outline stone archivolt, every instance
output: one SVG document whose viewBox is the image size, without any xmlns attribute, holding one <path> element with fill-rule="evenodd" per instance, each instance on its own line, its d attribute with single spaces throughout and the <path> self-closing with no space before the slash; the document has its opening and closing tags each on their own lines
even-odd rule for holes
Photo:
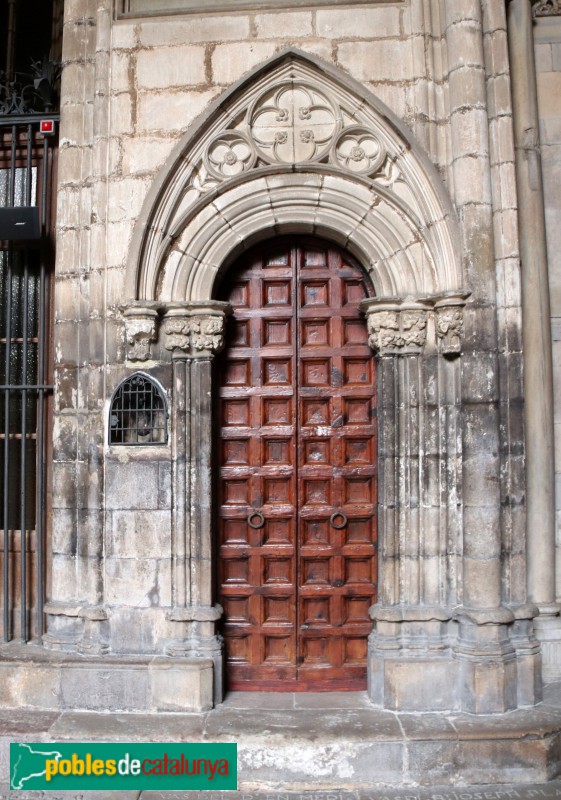
<svg viewBox="0 0 561 800">
<path fill-rule="evenodd" d="M 209 301 L 218 275 L 246 246 L 275 234 L 295 232 L 320 235 L 346 248 L 367 268 L 378 296 L 406 296 L 459 290 L 462 286 L 461 247 L 454 208 L 436 170 L 401 123 L 379 100 L 338 70 L 296 51 L 281 53 L 222 96 L 205 116 L 184 136 L 149 193 L 134 233 L 127 276 L 127 296 L 132 300 L 169 302 Z"/>
</svg>

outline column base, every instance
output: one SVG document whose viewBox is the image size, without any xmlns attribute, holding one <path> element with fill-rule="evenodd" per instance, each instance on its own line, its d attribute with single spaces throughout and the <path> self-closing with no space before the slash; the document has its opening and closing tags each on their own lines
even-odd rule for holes
<svg viewBox="0 0 561 800">
<path fill-rule="evenodd" d="M 449 641 L 449 627 L 451 615 L 446 609 L 378 605 L 370 608 L 370 617 L 375 620 L 375 628 L 369 638 L 368 669 L 368 693 L 373 704 L 377 707 L 395 711 L 433 711 L 456 710 L 459 706 L 456 692 L 458 665 L 453 659 Z"/>
<path fill-rule="evenodd" d="M 543 682 L 561 681 L 561 625 L 560 606 L 556 604 L 538 604 L 539 613 L 534 620 L 535 635 L 541 646 L 542 668 Z"/>
<path fill-rule="evenodd" d="M 533 618 L 538 610 L 532 604 L 518 607 L 483 610 L 457 609 L 454 615 L 442 608 L 390 607 L 373 606 L 370 613 L 377 624 L 369 639 L 368 672 L 368 691 L 374 706 L 395 711 L 461 711 L 473 714 L 499 714 L 519 708 L 530 707 L 542 700 L 540 647 L 533 633 Z"/>
<path fill-rule="evenodd" d="M 70 604 L 65 602 L 58 603 L 51 601 L 44 608 L 47 618 L 47 632 L 43 638 L 43 646 L 48 650 L 97 656 L 107 654 L 110 649 L 108 641 L 108 618 L 105 609 L 99 606 L 86 606 Z"/>
</svg>

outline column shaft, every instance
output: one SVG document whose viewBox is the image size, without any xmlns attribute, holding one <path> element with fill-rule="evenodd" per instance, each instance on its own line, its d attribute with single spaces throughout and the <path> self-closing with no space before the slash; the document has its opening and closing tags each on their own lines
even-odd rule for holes
<svg viewBox="0 0 561 800">
<path fill-rule="evenodd" d="M 518 220 L 520 247 L 523 323 L 524 367 L 527 534 L 527 582 L 529 599 L 541 605 L 553 604 L 555 600 L 554 564 L 555 554 L 553 385 L 548 273 L 541 163 L 539 140 L 537 94 L 531 4 L 528 0 L 511 0 L 508 11 L 508 31 L 513 102 L 516 161 L 516 179 L 519 211 Z"/>
</svg>

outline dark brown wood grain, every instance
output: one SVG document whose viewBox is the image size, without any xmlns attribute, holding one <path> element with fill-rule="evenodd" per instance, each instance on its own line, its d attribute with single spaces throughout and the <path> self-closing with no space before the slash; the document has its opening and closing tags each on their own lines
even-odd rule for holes
<svg viewBox="0 0 561 800">
<path fill-rule="evenodd" d="M 230 689 L 297 690 L 358 689 L 365 688 L 367 637 L 372 627 L 367 613 L 376 596 L 376 532 L 377 464 L 375 366 L 358 303 L 372 292 L 361 269 L 338 249 L 325 243 L 291 238 L 256 248 L 231 269 L 221 295 L 235 309 L 227 333 L 227 347 L 219 362 L 218 593 L 225 610 L 223 629 Z"/>
</svg>

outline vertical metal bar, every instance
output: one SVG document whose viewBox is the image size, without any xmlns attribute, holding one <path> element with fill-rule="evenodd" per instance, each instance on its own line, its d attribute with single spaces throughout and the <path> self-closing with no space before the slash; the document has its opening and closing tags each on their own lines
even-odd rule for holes
<svg viewBox="0 0 561 800">
<path fill-rule="evenodd" d="M 7 34 L 6 40 L 7 44 L 6 60 L 5 64 L 6 78 L 6 82 L 8 83 L 13 80 L 14 72 L 14 59 L 15 47 L 16 25 L 16 0 L 8 0 L 8 11 Z"/>
<path fill-rule="evenodd" d="M 32 124 L 27 124 L 27 149 L 26 160 L 25 183 L 25 206 L 31 206 L 32 172 L 32 141 L 33 133 Z"/>
<path fill-rule="evenodd" d="M 21 462 L 20 485 L 20 539 L 21 543 L 20 560 L 20 581 L 21 591 L 20 600 L 21 622 L 21 637 L 23 642 L 27 642 L 27 571 L 26 567 L 27 557 L 26 514 L 27 486 L 26 463 L 27 437 L 27 406 L 28 390 L 24 388 L 21 392 Z M 22 292 L 23 296 L 22 354 L 23 372 L 23 386 L 27 386 L 28 327 L 29 256 L 29 251 L 27 246 L 24 251 L 24 271 Z"/>
<path fill-rule="evenodd" d="M 12 207 L 15 205 L 15 192 L 16 162 L 16 154 L 17 130 L 16 125 L 12 125 L 11 153 L 10 160 L 9 185 L 8 201 L 8 205 Z"/>
<path fill-rule="evenodd" d="M 43 574 L 44 570 L 43 557 L 44 552 L 43 533 L 44 505 L 43 489 L 44 481 L 44 444 L 43 437 L 45 392 L 41 387 L 38 391 L 38 413 L 36 454 L 37 462 L 36 512 L 37 583 L 37 618 L 38 640 L 41 645 L 43 634 L 44 581 Z M 45 277 L 46 239 L 45 233 L 46 217 L 46 205 L 48 174 L 48 141 L 45 136 L 43 151 L 42 176 L 42 241 L 40 261 L 39 309 L 38 354 L 38 386 L 43 387 L 45 382 L 45 326 L 47 305 Z"/>
<path fill-rule="evenodd" d="M 41 232 L 43 243 L 45 242 L 47 218 L 48 176 L 47 177 L 49 150 L 49 142 L 47 137 L 43 137 L 43 154 L 42 173 L 41 196 L 41 224 L 42 228 Z"/>
<path fill-rule="evenodd" d="M 11 637 L 9 591 L 10 541 L 9 532 L 10 528 L 9 509 L 9 470 L 10 454 L 9 450 L 10 444 L 10 405 L 11 397 L 9 387 L 4 392 L 5 407 L 4 412 L 4 470 L 3 503 L 4 549 L 4 641 L 9 641 Z M 6 289 L 5 366 L 5 385 L 10 385 L 10 355 L 11 333 L 12 299 L 12 272 L 13 246 L 10 242 L 8 253 L 6 276 Z"/>
</svg>

